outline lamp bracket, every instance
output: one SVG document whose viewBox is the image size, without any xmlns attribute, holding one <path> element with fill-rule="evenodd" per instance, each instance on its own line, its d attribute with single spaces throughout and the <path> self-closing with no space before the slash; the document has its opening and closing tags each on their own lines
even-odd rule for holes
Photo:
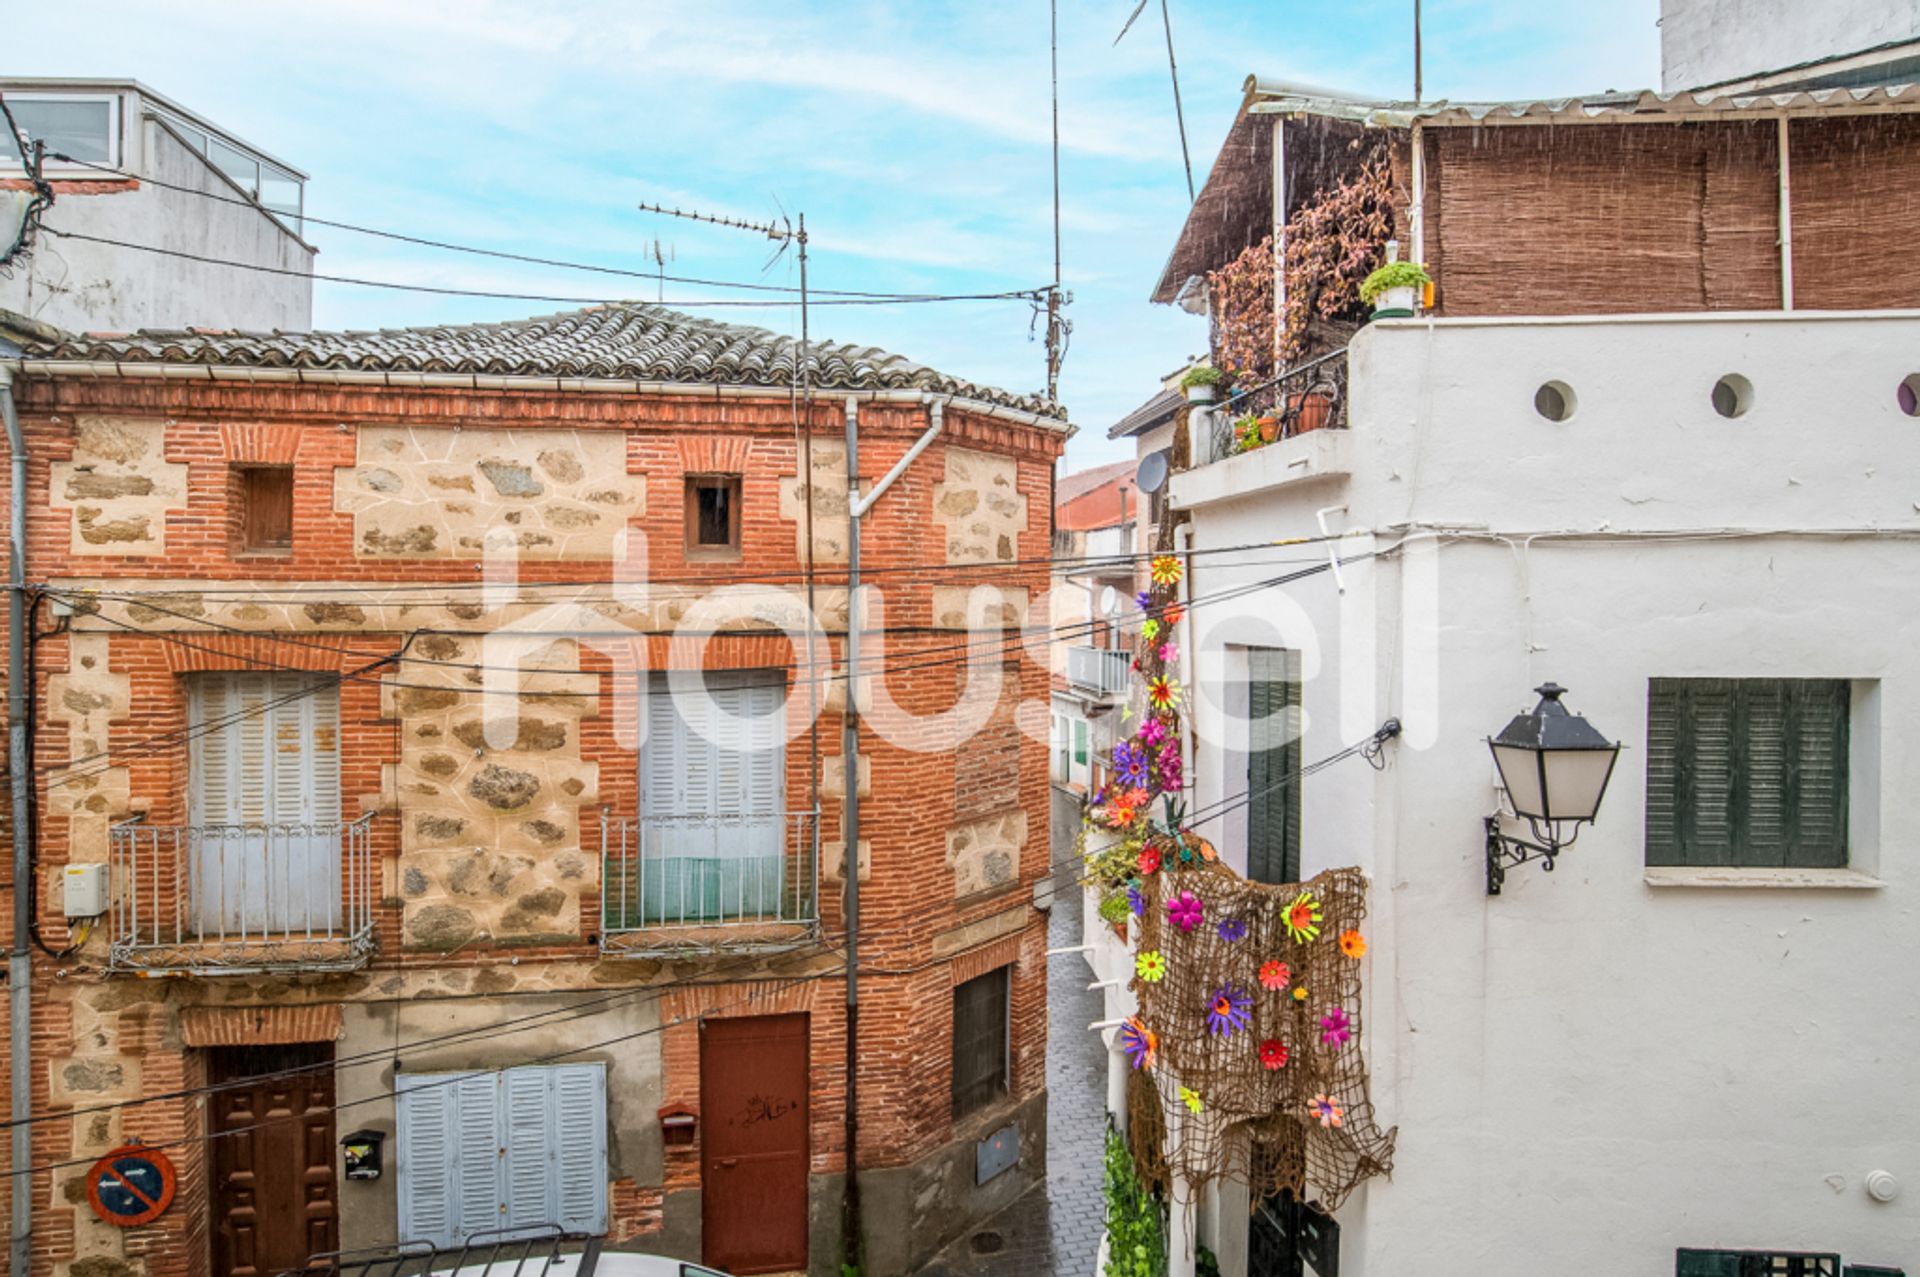
<svg viewBox="0 0 1920 1277">
<path fill-rule="evenodd" d="M 1498 816 L 1487 816 L 1485 820 L 1486 836 L 1486 889 L 1489 896 L 1500 895 L 1508 868 L 1539 860 L 1544 871 L 1553 871 L 1555 858 L 1572 840 L 1560 841 L 1551 830 L 1544 833 L 1535 825 L 1533 832 L 1545 842 L 1535 842 L 1507 835 L 1501 831 Z"/>
</svg>

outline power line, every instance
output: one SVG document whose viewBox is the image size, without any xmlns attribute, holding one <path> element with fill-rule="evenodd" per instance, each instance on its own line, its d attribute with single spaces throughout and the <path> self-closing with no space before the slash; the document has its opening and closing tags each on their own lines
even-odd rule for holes
<svg viewBox="0 0 1920 1277">
<path fill-rule="evenodd" d="M 609 994 L 590 1002 L 562 1007 L 354 1055 L 347 1058 L 259 1073 L 238 1079 L 64 1111 L 35 1114 L 23 1121 L 0 1124 L 4 1127 L 72 1119 L 96 1113 L 194 1097 L 344 1066 L 351 1067 L 483 1034 L 516 1031 L 535 1022 L 560 1017 L 562 1023 L 606 1013 L 596 1009 L 630 998 L 650 995 L 655 1001 L 672 989 L 731 983 L 728 977 L 674 980 Z M 1174 831 L 1187 834 L 1261 797 L 1355 756 L 1364 756 L 1377 767 L 1383 746 L 1401 732 L 1398 720 L 1390 719 L 1369 737 L 1301 767 L 1298 771 L 1257 790 L 1251 789 L 1221 800 L 1182 820 Z M 620 1043 L 712 1014 L 712 1009 L 633 1033 L 534 1057 L 512 1067 L 537 1064 Z M 869 967 L 876 975 L 905 976 L 954 959 L 949 957 L 924 961 L 904 969 Z M 807 957 L 839 951 L 823 940 L 782 957 Z M 782 983 L 797 984 L 843 974 L 839 968 L 780 979 Z M 397 1089 L 330 1106 L 331 1112 L 400 1094 Z M 207 1135 L 210 1140 L 246 1133 L 296 1115 Z M 28 1167 L 28 1173 L 92 1164 L 93 1158 Z M 873 933 L 869 938 L 897 935 L 920 925 L 917 919 Z M 1100 876 L 1088 871 L 1069 881 L 1068 885 L 1085 885 Z M 762 955 L 741 955 L 734 963 L 759 966 Z M 144 1147 L 163 1148 L 193 1142 L 186 1140 Z M 543 996 L 562 996 L 565 991 L 541 990 Z M 748 994 L 749 1002 L 761 996 L 757 990 Z"/>
<path fill-rule="evenodd" d="M 786 285 L 667 275 L 657 271 L 640 271 L 598 264 L 550 258 L 479 247 L 302 214 L 300 222 L 431 248 L 529 264 L 627 278 L 749 291 L 794 294 L 800 290 Z M 52 158 L 145 185 L 151 185 L 217 202 L 281 216 L 253 199 L 220 194 L 152 177 L 144 177 L 53 151 Z M 810 289 L 811 294 L 890 301 L 941 299 L 937 294 L 893 293 L 859 290 Z M 982 296 L 1028 297 L 1042 290 L 1030 289 Z"/>
<path fill-rule="evenodd" d="M 1092 633 L 1107 621 L 1095 620 L 1064 628 L 1030 627 L 1003 634 L 997 643 L 976 644 L 971 641 L 922 648 L 894 654 L 896 662 L 883 661 L 877 669 L 862 668 L 860 675 L 881 677 L 923 669 L 965 665 L 985 667 L 1017 655 L 1030 638 L 1042 637 L 1051 644 Z M 334 680 L 402 690 L 458 691 L 462 694 L 495 694 L 537 700 L 545 696 L 564 698 L 572 693 L 479 687 L 459 688 L 370 677 L 363 673 L 328 674 L 308 667 L 290 666 L 189 641 L 176 634 L 148 630 L 100 613 L 95 619 L 118 629 L 182 647 L 246 662 L 249 666 L 276 672 L 320 675 L 312 687 L 287 695 L 280 703 L 319 694 L 334 684 Z M 1331 570 L 1327 562 L 1319 562 L 1308 568 L 1187 600 L 1185 604 L 1171 603 L 1142 615 L 1151 618 L 1174 607 L 1190 608 L 1227 601 Z M 83 761 L 126 756 L 128 752 L 161 748 L 137 742 L 117 750 L 111 749 L 57 766 L 49 765 L 38 769 L 41 774 L 55 774 L 46 787 L 69 784 L 115 769 L 111 761 L 87 770 L 73 770 Z M 261 635 L 178 613 L 148 603 L 150 609 L 233 634 L 337 652 L 343 649 L 279 636 Z M 844 682 L 850 676 L 843 672 L 792 679 L 790 686 Z M 799 661 L 761 668 L 794 671 L 833 667 L 831 656 L 825 662 Z M 511 672 L 528 674 L 604 674 L 596 670 L 546 671 L 513 667 Z M 205 727 L 165 735 L 189 741 L 215 728 Z M 605 637 L 646 638 L 642 631 L 607 631 Z M 580 631 L 538 632 L 539 636 L 552 638 L 579 637 Z M 425 661 L 448 669 L 472 669 L 471 664 Z M 377 665 L 408 659 L 403 653 L 383 656 Z M 1344 559 L 1350 564 L 1385 554 L 1390 550 Z M 938 655 L 958 651 L 962 656 Z M 923 662 L 914 659 L 922 656 L 933 658 Z"/>
<path fill-rule="evenodd" d="M 259 273 L 382 289 L 434 295 L 524 301 L 580 306 L 631 304 L 630 298 L 525 293 L 405 283 L 307 271 L 213 257 L 155 245 L 141 244 L 41 225 L 42 230 L 54 236 Z M 1041 300 L 1046 290 L 1022 290 L 996 293 L 903 295 L 866 297 L 832 297 L 814 301 L 815 305 L 861 306 L 976 301 Z M 661 304 L 669 308 L 722 307 L 783 307 L 795 304 L 791 298 L 774 299 L 674 299 Z"/>
</svg>

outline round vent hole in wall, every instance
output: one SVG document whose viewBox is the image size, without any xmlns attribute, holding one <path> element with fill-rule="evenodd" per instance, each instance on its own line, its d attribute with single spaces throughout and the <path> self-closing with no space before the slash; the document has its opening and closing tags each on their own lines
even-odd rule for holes
<svg viewBox="0 0 1920 1277">
<path fill-rule="evenodd" d="M 1896 400 L 1902 412 L 1907 416 L 1920 417 L 1920 372 L 1908 376 L 1899 384 L 1896 394 Z"/>
<path fill-rule="evenodd" d="M 1716 382 L 1711 395 L 1711 402 L 1716 412 L 1723 417 L 1731 419 L 1744 416 L 1752 405 L 1753 387 L 1748 379 L 1738 374 L 1728 374 Z"/>
<path fill-rule="evenodd" d="M 1004 1240 L 1001 1234 L 995 1231 L 986 1230 L 973 1234 L 969 1244 L 973 1253 L 982 1255 L 998 1253 L 1004 1248 Z"/>
<path fill-rule="evenodd" d="M 1546 420 L 1554 422 L 1565 422 L 1572 418 L 1576 408 L 1576 397 L 1571 387 L 1564 382 L 1555 380 L 1544 383 L 1537 390 L 1534 397 L 1534 406 L 1537 413 Z"/>
</svg>

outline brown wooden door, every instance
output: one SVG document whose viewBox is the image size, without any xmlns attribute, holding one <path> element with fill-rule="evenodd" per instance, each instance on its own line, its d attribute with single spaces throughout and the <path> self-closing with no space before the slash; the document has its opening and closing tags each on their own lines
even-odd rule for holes
<svg viewBox="0 0 1920 1277">
<path fill-rule="evenodd" d="M 808 1016 L 800 1015 L 711 1019 L 702 1023 L 701 1060 L 703 1262 L 739 1275 L 802 1270 L 808 1267 L 809 1116 L 808 1111 Z"/>
<path fill-rule="evenodd" d="M 209 1162 L 213 1172 L 213 1277 L 265 1277 L 306 1266 L 309 1256 L 339 1249 L 334 1162 L 334 1076 L 331 1043 L 213 1049 L 210 1053 L 210 1081 L 244 1083 L 212 1094 Z M 267 1074 L 281 1075 L 249 1084 L 243 1080 Z"/>
</svg>

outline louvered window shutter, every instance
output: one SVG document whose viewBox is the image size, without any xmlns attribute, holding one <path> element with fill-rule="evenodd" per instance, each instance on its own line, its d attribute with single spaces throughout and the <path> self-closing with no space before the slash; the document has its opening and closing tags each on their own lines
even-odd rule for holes
<svg viewBox="0 0 1920 1277">
<path fill-rule="evenodd" d="M 1297 653 L 1284 649 L 1249 649 L 1249 711 L 1247 844 L 1249 879 L 1267 883 L 1290 883 L 1300 879 L 1299 682 Z"/>
<path fill-rule="evenodd" d="M 600 1233 L 607 1228 L 607 1206 L 605 1065 L 593 1063 L 560 1066 L 552 1069 L 552 1138 L 549 1145 L 554 1162 L 554 1218 L 564 1230 Z"/>
<path fill-rule="evenodd" d="M 456 1141 L 458 1126 L 458 1095 L 443 1075 L 401 1075 L 398 1079 L 395 1167 L 398 1189 L 400 1240 L 443 1245 L 456 1244 L 459 1238 L 454 1182 L 458 1172 Z"/>
<path fill-rule="evenodd" d="M 1845 680 L 1653 679 L 1649 685 L 1646 832 L 1646 861 L 1651 865 L 1773 867 L 1843 867 L 1847 862 L 1847 817 L 1851 687 Z"/>
<path fill-rule="evenodd" d="M 552 1125 L 550 1107 L 551 1068 L 530 1067 L 505 1070 L 501 1077 L 504 1128 L 506 1133 L 503 1175 L 506 1208 L 498 1224 L 503 1228 L 530 1229 L 555 1223 L 557 1214 L 552 1201 L 552 1178 L 550 1160 L 553 1146 L 561 1141 L 561 1133 Z"/>
<path fill-rule="evenodd" d="M 500 1075 L 494 1072 L 464 1076 L 447 1088 L 456 1093 L 453 1185 L 455 1196 L 454 1216 L 458 1239 L 503 1227 L 502 1155 L 503 1139 L 500 1117 Z"/>
</svg>

